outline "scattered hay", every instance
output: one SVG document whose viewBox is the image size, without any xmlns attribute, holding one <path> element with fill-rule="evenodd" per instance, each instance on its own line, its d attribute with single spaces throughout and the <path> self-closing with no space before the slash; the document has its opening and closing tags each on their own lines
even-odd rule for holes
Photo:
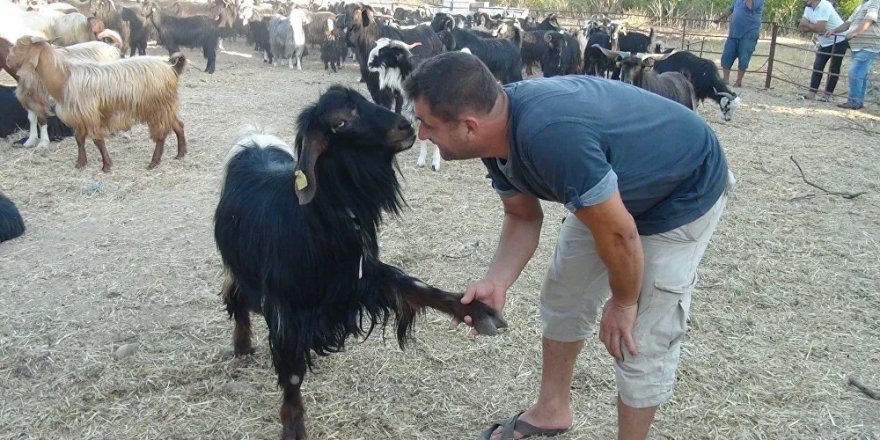
<svg viewBox="0 0 880 440">
<path fill-rule="evenodd" d="M 148 438 L 213 439 L 277 438 L 279 399 L 263 326 L 256 325 L 256 355 L 241 359 L 231 357 L 231 328 L 220 301 L 221 266 L 212 237 L 212 214 L 218 195 L 221 162 L 241 124 L 273 125 L 283 139 L 294 139 L 294 115 L 334 81 L 355 86 L 357 69 L 350 63 L 338 74 L 326 74 L 312 56 L 302 72 L 267 67 L 258 60 L 220 54 L 217 73 L 211 76 L 190 68 L 182 77 L 182 114 L 191 146 L 183 162 L 167 158 L 157 170 L 146 171 L 152 149 L 143 126 L 133 130 L 131 140 L 113 139 L 106 142 L 115 164 L 112 174 L 101 174 L 96 149 L 89 147 L 90 166 L 74 171 L 75 144 L 69 139 L 41 153 L 0 144 L 0 189 L 20 205 L 29 229 L 23 238 L 0 245 L 0 438 L 144 439 Z M 750 75 L 741 93 L 744 103 L 729 123 L 722 122 L 715 104 L 707 101 L 699 110 L 718 134 L 739 182 L 700 270 L 675 398 L 659 412 L 652 438 L 879 438 L 880 405 L 845 383 L 849 372 L 860 371 L 866 384 L 880 384 L 880 270 L 878 165 L 880 157 L 875 138 L 855 130 L 842 130 L 833 104 L 806 104 L 778 91 L 757 92 L 761 79 Z M 471 439 L 490 423 L 523 409 L 534 399 L 540 375 L 538 293 L 565 209 L 544 203 L 546 221 L 539 250 L 509 294 L 505 315 L 512 328 L 497 338 L 471 337 L 466 328 L 451 329 L 446 319 L 431 312 L 417 327 L 417 340 L 407 352 L 398 351 L 391 331 L 350 345 L 348 351 L 321 360 L 304 381 L 309 430 L 315 439 Z M 441 287 L 459 290 L 483 275 L 492 258 L 503 214 L 479 162 L 445 163 L 439 173 L 415 167 L 416 150 L 399 157 L 409 208 L 402 218 L 389 218 L 381 232 L 383 259 Z M 577 364 L 573 388 L 574 430 L 560 439 L 612 438 L 615 419 L 612 361 L 595 338 L 590 338 Z M 852 201 L 836 197 L 790 200 L 804 193 L 804 185 L 788 158 L 793 155 L 809 165 L 809 174 L 834 188 L 869 191 Z M 114 361 L 114 349 L 137 343 L 137 352 Z M 865 121 L 873 117 L 863 112 L 852 116 Z M 231 49 L 249 54 L 241 43 Z"/>
</svg>

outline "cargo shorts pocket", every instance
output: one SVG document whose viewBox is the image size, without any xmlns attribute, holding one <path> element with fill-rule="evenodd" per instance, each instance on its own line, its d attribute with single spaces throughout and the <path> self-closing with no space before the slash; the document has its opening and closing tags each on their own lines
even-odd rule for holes
<svg viewBox="0 0 880 440">
<path fill-rule="evenodd" d="M 648 305 L 641 312 L 637 318 L 636 324 L 639 329 L 639 341 L 636 341 L 637 345 L 648 354 L 661 357 L 677 347 L 685 334 L 687 327 L 687 320 L 693 291 L 697 281 L 697 277 L 695 274 L 690 282 L 666 282 L 659 280 L 655 280 Z"/>
</svg>

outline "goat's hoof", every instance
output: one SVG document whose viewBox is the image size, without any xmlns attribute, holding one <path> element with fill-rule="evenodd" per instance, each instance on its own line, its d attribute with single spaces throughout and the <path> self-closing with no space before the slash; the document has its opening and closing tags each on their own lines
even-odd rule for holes
<svg viewBox="0 0 880 440">
<path fill-rule="evenodd" d="M 249 345 L 238 347 L 240 346 L 235 346 L 233 352 L 235 357 L 241 357 L 251 355 L 255 353 L 255 349 L 250 345 Z"/>
<path fill-rule="evenodd" d="M 432 165 L 431 169 L 436 172 L 439 171 L 439 165 Z"/>
<path fill-rule="evenodd" d="M 423 167 L 425 166 L 425 162 L 424 161 L 420 161 L 416 163 L 417 167 Z"/>
<path fill-rule="evenodd" d="M 159 166 L 160 162 L 158 161 L 153 161 L 148 165 L 147 169 L 150 170 L 154 169 Z"/>
<path fill-rule="evenodd" d="M 38 143 L 37 138 L 29 137 L 26 142 L 24 142 L 23 146 L 28 148 L 33 147 Z"/>
<path fill-rule="evenodd" d="M 78 160 L 75 164 L 75 168 L 78 169 L 84 169 L 87 163 L 85 160 L 80 161 Z"/>
<path fill-rule="evenodd" d="M 177 154 L 174 158 L 175 160 L 179 160 L 184 158 L 185 157 L 185 153 L 179 153 L 181 154 Z"/>
<path fill-rule="evenodd" d="M 102 172 L 107 173 L 108 173 L 111 171 L 112 165 L 110 164 L 104 164 L 106 165 L 102 166 Z"/>
<path fill-rule="evenodd" d="M 477 301 L 465 306 L 464 314 L 468 315 L 472 318 L 473 326 L 479 334 L 484 335 L 493 336 L 498 334 L 500 329 L 507 327 L 507 323 L 499 314 L 496 310 L 481 302 Z"/>
<path fill-rule="evenodd" d="M 48 149 L 49 145 L 49 139 L 42 140 L 41 138 L 41 141 L 37 144 L 36 149 L 40 150 L 44 150 Z"/>
</svg>

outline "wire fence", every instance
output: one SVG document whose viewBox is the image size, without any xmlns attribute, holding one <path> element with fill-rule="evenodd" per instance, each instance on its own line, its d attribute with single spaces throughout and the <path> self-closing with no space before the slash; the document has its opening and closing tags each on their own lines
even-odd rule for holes
<svg viewBox="0 0 880 440">
<path fill-rule="evenodd" d="M 833 54 L 829 52 L 830 48 L 824 48 L 805 38 L 806 33 L 796 28 L 768 21 L 762 23 L 762 29 L 747 73 L 764 75 L 764 89 L 775 88 L 774 82 L 791 86 L 800 93 L 817 92 L 810 87 L 810 80 L 813 73 L 822 73 L 823 86 L 832 76 L 849 81 L 849 75 L 845 73 L 831 73 L 829 67 L 826 72 L 813 68 L 815 57 L 821 55 L 831 58 L 844 58 L 839 72 L 848 72 L 850 54 Z M 603 12 L 532 10 L 539 18 L 552 12 L 556 14 L 561 25 L 565 27 L 583 27 L 587 21 L 602 16 L 626 20 L 627 29 L 647 33 L 653 28 L 656 41 L 662 41 L 665 48 L 688 50 L 702 57 L 720 57 L 728 31 L 728 22 L 715 23 L 712 19 L 681 16 L 656 17 L 652 15 L 608 13 Z M 869 74 L 866 101 L 880 105 L 880 74 Z M 848 84 L 841 81 L 831 96 L 844 99 L 848 96 Z M 754 61 L 761 62 L 756 68 Z"/>
</svg>

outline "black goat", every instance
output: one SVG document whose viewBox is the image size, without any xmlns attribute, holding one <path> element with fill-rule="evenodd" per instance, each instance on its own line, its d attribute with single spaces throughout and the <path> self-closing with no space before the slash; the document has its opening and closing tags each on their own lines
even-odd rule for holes
<svg viewBox="0 0 880 440">
<path fill-rule="evenodd" d="M 416 135 L 409 123 L 399 115 L 371 103 L 354 90 L 335 85 L 299 115 L 296 142 L 297 162 L 287 144 L 271 135 L 251 135 L 240 140 L 227 156 L 226 177 L 215 217 L 215 239 L 228 274 L 222 292 L 228 313 L 235 321 L 233 340 L 235 355 L 252 354 L 250 312 L 262 313 L 267 323 L 273 361 L 283 395 L 281 415 L 282 439 L 303 440 L 306 436 L 301 388 L 306 371 L 313 366 L 315 358 L 342 350 L 348 336 L 368 337 L 376 326 L 384 328 L 392 316 L 396 319 L 396 335 L 400 346 L 404 348 L 418 314 L 428 306 L 460 319 L 469 314 L 480 333 L 493 334 L 506 325 L 494 310 L 482 303 L 460 304 L 460 296 L 433 288 L 380 260 L 377 233 L 384 212 L 398 214 L 404 204 L 393 163 L 396 154 L 411 147 Z"/>
<path fill-rule="evenodd" d="M 584 55 L 584 67 L 583 72 L 588 75 L 607 77 L 609 70 L 613 70 L 614 66 L 604 54 L 601 49 L 611 50 L 611 40 L 610 35 L 603 30 L 597 30 L 594 27 L 589 33 L 586 51 Z"/>
<path fill-rule="evenodd" d="M 654 32 L 653 28 L 650 29 L 650 34 L 646 35 L 638 32 L 628 32 L 624 26 L 620 25 L 616 30 L 616 44 L 617 48 L 620 52 L 639 53 L 648 53 L 653 40 Z M 612 75 L 612 79 L 620 79 L 620 73 L 618 69 L 615 69 Z"/>
<path fill-rule="evenodd" d="M 331 68 L 334 73 L 340 68 L 343 62 L 347 47 L 344 40 L 344 35 L 337 29 L 333 29 L 327 39 L 321 44 L 321 59 L 324 64 L 325 71 Z"/>
<path fill-rule="evenodd" d="M 665 58 L 658 59 L 654 65 L 654 70 L 658 72 L 680 72 L 689 78 L 694 88 L 697 100 L 701 102 L 707 98 L 711 98 L 718 103 L 724 121 L 730 121 L 734 110 L 740 103 L 740 98 L 723 83 L 718 73 L 718 69 L 713 61 L 701 58 L 687 51 L 679 51 L 667 54 Z"/>
<path fill-rule="evenodd" d="M 28 112 L 22 106 L 20 102 L 15 95 L 16 87 L 0 85 L 0 138 L 5 138 L 21 130 L 26 130 L 30 127 L 30 123 L 28 119 Z M 72 129 L 64 124 L 57 116 L 52 115 L 47 118 L 48 132 L 50 141 L 59 141 L 66 137 L 70 137 L 74 134 Z M 24 137 L 16 143 L 24 143 L 27 137 Z"/>
<path fill-rule="evenodd" d="M 142 56 L 146 54 L 147 41 L 148 41 L 152 28 L 150 21 L 143 13 L 133 8 L 123 7 L 119 14 L 124 24 L 128 29 L 129 36 L 128 39 L 128 44 L 130 51 L 130 56 L 134 56 L 136 52 Z"/>
<path fill-rule="evenodd" d="M 521 38 L 517 28 L 513 40 L 504 39 L 482 38 L 468 30 L 454 28 L 437 33 L 437 35 L 448 51 L 458 51 L 465 48 L 469 49 L 473 55 L 481 60 L 502 84 L 506 84 L 522 80 L 522 63 L 520 55 Z"/>
<path fill-rule="evenodd" d="M 514 21 L 507 20 L 502 22 L 493 32 L 494 37 L 511 40 L 515 40 L 518 33 L 520 36 L 520 54 L 521 64 L 525 67 L 526 75 L 533 75 L 533 66 L 541 64 L 545 54 L 549 47 L 547 41 L 543 38 L 548 31 L 544 30 L 539 30 L 525 31 L 522 26 Z"/>
<path fill-rule="evenodd" d="M 205 72 L 214 73 L 216 65 L 216 53 L 219 42 L 219 31 L 217 23 L 211 18 L 204 16 L 178 17 L 161 12 L 156 4 L 152 4 L 147 15 L 157 32 L 162 43 L 170 55 L 179 51 L 180 46 L 195 48 L 201 47 L 207 62 Z"/>
<path fill-rule="evenodd" d="M 271 53 L 270 36 L 269 26 L 273 16 L 271 15 L 259 17 L 259 20 L 252 21 L 248 23 L 248 40 L 254 44 L 254 49 L 263 53 L 263 63 L 271 63 L 272 59 Z"/>
<path fill-rule="evenodd" d="M 556 13 L 551 13 L 546 16 L 537 26 L 535 30 L 559 31 L 563 28 L 559 25 Z"/>
<path fill-rule="evenodd" d="M 2 193 L 0 193 L 0 243 L 19 237 L 25 232 L 25 226 L 22 217 L 15 204 Z"/>
<path fill-rule="evenodd" d="M 440 12 L 435 14 L 431 21 L 430 26 L 433 31 L 438 33 L 445 30 L 449 30 L 457 28 L 462 29 L 466 27 L 467 17 L 459 14 L 451 14 Z"/>
<path fill-rule="evenodd" d="M 369 53 L 375 46 L 378 39 L 383 37 L 404 42 L 410 44 L 418 42 L 422 44 L 413 50 L 413 56 L 424 59 L 443 52 L 444 48 L 436 33 L 428 25 L 421 25 L 411 29 L 400 29 L 380 24 L 375 20 L 373 9 L 369 6 L 362 6 L 358 5 L 352 13 L 353 17 L 350 21 L 346 16 L 345 20 L 348 25 L 346 31 L 346 42 L 352 46 L 359 64 L 361 77 L 365 80 L 373 102 L 390 109 L 393 105 L 396 111 L 400 111 L 402 104 L 402 98 L 388 90 L 381 90 L 378 83 L 378 75 L 374 72 L 370 72 L 367 65 Z"/>
<path fill-rule="evenodd" d="M 554 32 L 549 31 L 545 33 L 544 39 L 548 45 L 548 49 L 544 55 L 541 65 L 544 77 L 548 77 L 581 73 L 582 69 L 582 56 L 580 46 L 576 39 L 567 33 Z"/>
</svg>

